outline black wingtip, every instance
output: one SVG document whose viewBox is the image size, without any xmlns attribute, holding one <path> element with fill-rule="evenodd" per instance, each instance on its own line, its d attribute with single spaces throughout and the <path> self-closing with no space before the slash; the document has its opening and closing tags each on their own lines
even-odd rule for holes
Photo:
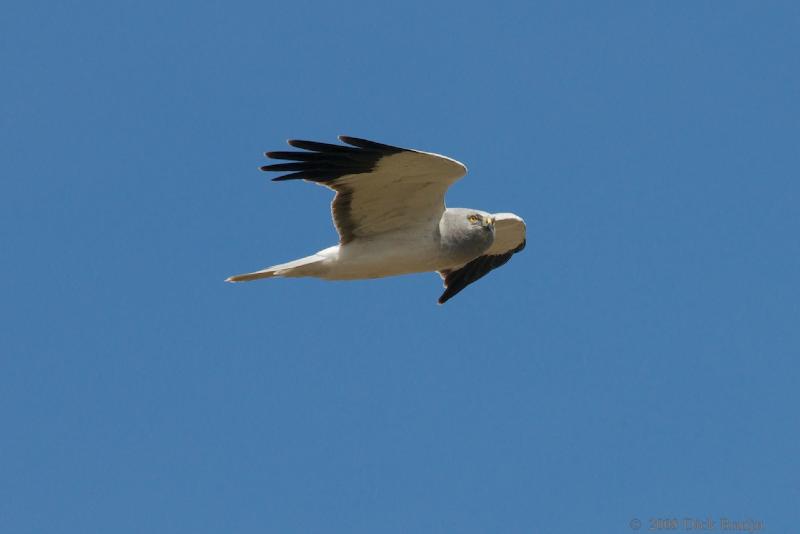
<svg viewBox="0 0 800 534">
<path fill-rule="evenodd" d="M 261 170 L 277 172 L 278 171 L 307 171 L 314 170 L 317 166 L 313 163 L 300 161 L 298 162 L 280 163 L 261 166 Z"/>
<path fill-rule="evenodd" d="M 346 175 L 362 174 L 372 172 L 380 159 L 385 156 L 405 150 L 370 141 L 341 135 L 341 139 L 350 144 L 338 145 L 313 141 L 294 139 L 286 140 L 290 146 L 302 150 L 298 151 L 273 151 L 265 152 L 266 157 L 275 160 L 283 160 L 287 162 L 260 166 L 260 170 L 266 172 L 278 172 L 289 173 L 272 179 L 273 181 L 306 180 L 319 183 L 334 184 L 337 179 Z"/>
<path fill-rule="evenodd" d="M 354 151 L 354 148 L 345 146 L 306 140 L 290 139 L 286 142 L 292 147 L 315 152 L 330 153 L 343 153 L 341 152 L 350 153 Z"/>
<path fill-rule="evenodd" d="M 293 173 L 282 175 L 271 179 L 271 181 L 277 182 L 290 180 L 303 179 L 307 177 L 307 172 L 296 172 Z M 270 166 L 261 166 L 260 170 L 268 172 L 272 170 L 268 168 Z"/>
<path fill-rule="evenodd" d="M 439 298 L 437 302 L 440 306 L 444 304 L 452 298 L 464 288 L 460 288 L 454 291 L 446 289 Z"/>
<path fill-rule="evenodd" d="M 362 149 L 393 153 L 403 151 L 404 149 L 394 146 L 376 142 L 365 139 L 343 135 L 339 135 L 338 139 L 345 143 Z"/>
</svg>

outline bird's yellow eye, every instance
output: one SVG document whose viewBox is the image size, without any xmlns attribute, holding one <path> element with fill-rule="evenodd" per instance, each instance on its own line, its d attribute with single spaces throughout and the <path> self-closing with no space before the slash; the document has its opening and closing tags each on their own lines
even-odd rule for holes
<svg viewBox="0 0 800 534">
<path fill-rule="evenodd" d="M 470 215 L 468 217 L 469 222 L 473 223 L 477 223 L 480 219 L 480 218 L 478 215 L 474 214 Z"/>
</svg>

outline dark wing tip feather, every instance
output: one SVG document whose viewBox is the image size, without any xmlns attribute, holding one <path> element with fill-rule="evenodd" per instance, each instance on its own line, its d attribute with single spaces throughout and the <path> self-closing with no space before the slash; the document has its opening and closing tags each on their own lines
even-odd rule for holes
<svg viewBox="0 0 800 534">
<path fill-rule="evenodd" d="M 341 140 L 349 145 L 338 145 L 313 141 L 293 139 L 286 141 L 291 146 L 301 151 L 270 151 L 264 153 L 268 158 L 287 161 L 289 162 L 261 166 L 260 170 L 268 172 L 297 171 L 273 179 L 273 181 L 281 181 L 301 179 L 317 182 L 331 183 L 343 176 L 371 172 L 381 158 L 405 150 L 401 148 L 353 137 L 340 136 Z"/>
<path fill-rule="evenodd" d="M 302 179 L 314 182 L 326 182 L 330 177 L 330 173 L 326 171 L 312 170 L 305 170 L 280 176 L 272 179 L 272 181 L 282 181 Z"/>
<path fill-rule="evenodd" d="M 286 151 L 270 151 L 264 153 L 266 157 L 273 159 L 284 160 L 307 161 L 318 160 L 323 158 L 326 156 L 320 153 L 314 152 Z"/>
<path fill-rule="evenodd" d="M 353 148 L 345 146 L 313 141 L 291 139 L 287 141 L 290 146 L 315 152 L 330 153 L 332 152 L 337 153 L 343 153 L 354 152 Z"/>
<path fill-rule="evenodd" d="M 350 145 L 363 149 L 389 153 L 394 153 L 403 151 L 405 149 L 360 138 L 342 135 L 338 136 L 339 140 Z"/>
<path fill-rule="evenodd" d="M 272 181 L 282 181 L 298 179 L 305 179 L 307 172 L 296 172 L 272 178 Z M 267 171 L 270 169 L 266 169 L 265 167 L 261 167 L 261 171 Z"/>
<path fill-rule="evenodd" d="M 260 167 L 262 171 L 284 171 L 288 170 L 293 171 L 302 171 L 307 170 L 314 168 L 315 164 L 312 162 L 292 162 L 290 163 L 283 163 L 267 165 Z"/>
</svg>

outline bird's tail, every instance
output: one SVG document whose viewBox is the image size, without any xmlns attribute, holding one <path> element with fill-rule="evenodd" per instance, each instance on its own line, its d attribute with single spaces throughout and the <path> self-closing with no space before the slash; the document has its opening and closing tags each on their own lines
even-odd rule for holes
<svg viewBox="0 0 800 534">
<path fill-rule="evenodd" d="M 294 277 L 315 276 L 321 274 L 322 263 L 326 258 L 323 256 L 317 254 L 306 257 L 282 264 L 272 266 L 259 271 L 232 276 L 226 279 L 227 282 L 240 282 L 251 281 L 264 278 L 277 277 Z"/>
</svg>

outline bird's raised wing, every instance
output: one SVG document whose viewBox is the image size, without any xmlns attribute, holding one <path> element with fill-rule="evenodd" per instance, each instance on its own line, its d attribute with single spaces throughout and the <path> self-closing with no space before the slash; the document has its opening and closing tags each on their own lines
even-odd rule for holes
<svg viewBox="0 0 800 534">
<path fill-rule="evenodd" d="M 325 185 L 337 192 L 332 205 L 333 219 L 342 244 L 361 238 L 401 229 L 417 229 L 428 233 L 436 228 L 445 209 L 444 195 L 450 185 L 466 174 L 466 166 L 445 156 L 387 145 L 353 137 L 339 136 L 339 140 L 351 146 L 336 145 L 311 141 L 289 140 L 287 144 L 305 151 L 286 151 L 266 152 L 268 158 L 293 161 L 260 167 L 265 171 L 291 171 L 291 173 L 277 177 L 274 181 L 301 179 Z"/>
<path fill-rule="evenodd" d="M 495 239 L 492 246 L 481 256 L 457 269 L 449 271 L 443 271 L 439 273 L 444 280 L 445 290 L 438 300 L 439 304 L 443 304 L 470 284 L 480 279 L 492 270 L 502 266 L 509 261 L 514 254 L 524 249 L 526 242 L 526 227 L 522 218 L 510 213 L 499 213 L 492 215 L 495 219 Z"/>
</svg>

